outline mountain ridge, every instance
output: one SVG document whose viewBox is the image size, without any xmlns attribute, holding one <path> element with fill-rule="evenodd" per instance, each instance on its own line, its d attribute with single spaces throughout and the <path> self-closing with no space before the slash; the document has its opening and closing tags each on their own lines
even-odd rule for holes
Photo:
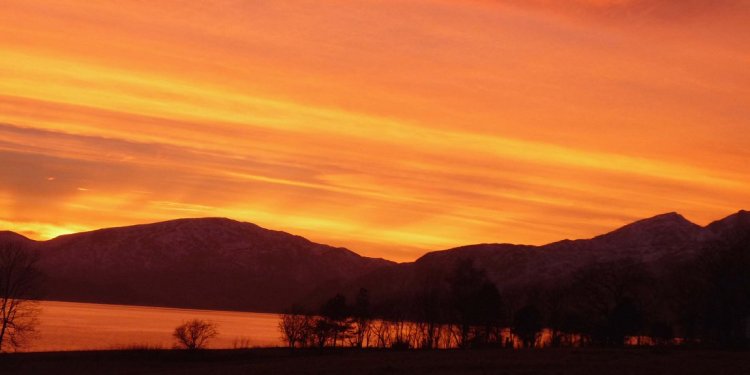
<svg viewBox="0 0 750 375">
<path fill-rule="evenodd" d="M 427 255 L 446 251 L 461 250 L 472 247 L 495 246 L 505 246 L 537 248 L 566 243 L 591 240 L 606 237 L 633 227 L 656 222 L 673 221 L 678 221 L 698 229 L 708 229 L 719 226 L 729 220 L 733 220 L 737 217 L 750 218 L 750 211 L 742 209 L 724 218 L 716 220 L 704 226 L 693 223 L 677 212 L 669 212 L 638 220 L 602 234 L 587 238 L 573 239 L 564 239 L 540 245 L 518 244 L 506 242 L 489 242 L 470 244 L 449 248 L 429 251 L 413 261 L 396 262 L 380 257 L 365 257 L 373 259 L 380 259 L 396 263 L 412 263 Z M 16 236 L 28 241 L 38 243 L 45 243 L 85 234 L 93 234 L 104 231 L 143 228 L 183 222 L 223 221 L 247 225 L 260 229 L 301 239 L 315 244 L 305 237 L 284 231 L 269 229 L 250 222 L 236 220 L 225 217 L 197 217 L 195 218 L 181 218 L 148 223 L 100 228 L 79 232 L 64 234 L 45 240 L 36 240 L 10 230 L 0 230 L 0 239 L 4 236 Z M 358 254 L 354 251 L 346 247 L 340 246 L 324 245 L 332 248 L 344 250 Z"/>
<path fill-rule="evenodd" d="M 659 275 L 693 258 L 716 241 L 730 242 L 739 235 L 747 236 L 750 232 L 750 213 L 741 211 L 706 226 L 699 226 L 674 213 L 658 215 L 629 224 L 604 234 L 587 239 L 563 240 L 544 245 L 484 244 L 469 245 L 427 253 L 413 262 L 398 264 L 394 267 L 401 270 L 385 269 L 365 276 L 354 283 L 346 292 L 352 296 L 356 287 L 363 286 L 371 290 L 371 294 L 387 300 L 408 300 L 423 293 L 418 288 L 445 281 L 458 263 L 467 260 L 486 273 L 487 277 L 503 292 L 553 287 L 569 280 L 579 271 L 598 263 L 636 263 Z M 730 232 L 716 233 L 713 227 L 726 226 L 728 222 L 735 224 Z"/>
<path fill-rule="evenodd" d="M 64 235 L 45 241 L 36 241 L 10 231 L 0 232 L 0 242 L 20 241 L 40 255 L 40 265 L 50 278 L 48 298 L 75 301 L 278 312 L 296 303 L 313 305 L 339 291 L 351 294 L 361 286 L 372 290 L 374 298 L 391 299 L 411 293 L 427 279 L 442 281 L 457 262 L 468 259 L 478 265 L 503 290 L 558 282 L 590 264 L 631 259 L 656 270 L 696 255 L 707 241 L 718 240 L 750 232 L 750 213 L 741 209 L 736 213 L 702 227 L 675 213 L 662 214 L 628 224 L 607 233 L 587 239 L 564 240 L 536 246 L 501 243 L 476 244 L 429 252 L 411 262 L 396 263 L 380 258 L 364 257 L 349 249 L 316 243 L 296 235 L 226 218 L 189 218 L 103 229 Z"/>
<path fill-rule="evenodd" d="M 25 242 L 28 247 L 39 255 L 39 266 L 49 278 L 47 298 L 74 301 L 260 311 L 278 311 L 288 306 L 290 300 L 302 299 L 314 290 L 347 282 L 351 278 L 380 267 L 390 266 L 392 262 L 381 259 L 363 257 L 350 250 L 312 242 L 302 237 L 279 231 L 269 230 L 256 225 L 223 218 L 202 218 L 198 219 L 179 219 L 162 222 L 96 230 L 60 236 L 50 240 Z"/>
</svg>

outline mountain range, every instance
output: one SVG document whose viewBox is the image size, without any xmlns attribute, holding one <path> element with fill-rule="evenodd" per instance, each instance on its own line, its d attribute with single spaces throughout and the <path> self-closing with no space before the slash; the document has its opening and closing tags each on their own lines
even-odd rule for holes
<svg viewBox="0 0 750 375">
<path fill-rule="evenodd" d="M 750 211 L 739 212 L 703 227 L 690 222 L 677 213 L 669 213 L 638 221 L 592 239 L 566 240 L 541 246 L 502 244 L 477 244 L 428 253 L 413 262 L 397 263 L 382 259 L 363 257 L 347 249 L 318 244 L 294 235 L 224 218 L 181 219 L 157 223 L 104 229 L 61 236 L 47 241 L 35 241 L 12 232 L 0 232 L 0 242 L 16 242 L 39 254 L 39 266 L 46 275 L 45 298 L 54 300 L 217 309 L 279 312 L 295 304 L 312 305 L 337 292 L 351 293 L 361 287 L 370 289 L 374 298 L 387 299 L 414 291 L 426 282 L 442 280 L 459 261 L 469 259 L 489 277 L 501 290 L 556 283 L 594 263 L 630 260 L 656 271 L 694 257 L 711 241 L 728 241 L 737 236 L 750 233 Z"/>
</svg>

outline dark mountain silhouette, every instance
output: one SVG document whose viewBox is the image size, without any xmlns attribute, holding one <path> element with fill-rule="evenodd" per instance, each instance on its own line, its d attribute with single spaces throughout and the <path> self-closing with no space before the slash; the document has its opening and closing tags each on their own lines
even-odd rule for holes
<svg viewBox="0 0 750 375">
<path fill-rule="evenodd" d="M 10 231 L 0 231 L 0 243 L 10 242 L 15 243 L 22 243 L 27 244 L 35 241 L 30 240 L 24 236 Z"/>
<path fill-rule="evenodd" d="M 750 213 L 742 211 L 704 227 L 692 223 L 676 213 L 664 214 L 630 224 L 607 234 L 584 240 L 566 240 L 542 246 L 502 244 L 479 244 L 428 253 L 414 262 L 397 264 L 386 260 L 362 257 L 349 250 L 314 243 L 298 236 L 262 228 L 253 224 L 218 218 L 184 219 L 159 223 L 107 229 L 62 236 L 49 241 L 37 242 L 11 232 L 0 232 L 0 242 L 12 241 L 23 242 L 40 255 L 40 263 L 48 278 L 47 298 L 60 300 L 260 311 L 281 311 L 296 303 L 314 306 L 339 291 L 352 294 L 361 287 L 369 288 L 375 301 L 401 300 L 435 284 L 443 283 L 447 274 L 462 260 L 469 259 L 503 290 L 555 283 L 594 263 L 630 260 L 656 271 L 692 258 L 712 241 L 729 241 L 750 232 Z"/>
<path fill-rule="evenodd" d="M 721 220 L 713 222 L 706 227 L 707 231 L 714 235 L 726 240 L 732 241 L 737 239 L 746 237 L 750 230 L 750 212 L 743 210 L 739 211 L 739 212 Z"/>
<path fill-rule="evenodd" d="M 40 254 L 40 264 L 48 279 L 47 298 L 76 301 L 262 311 L 278 311 L 287 307 L 291 301 L 301 300 L 314 289 L 333 288 L 361 275 L 394 263 L 385 260 L 362 257 L 346 249 L 317 244 L 298 236 L 262 228 L 253 224 L 218 218 L 184 219 L 159 223 L 99 230 L 62 236 L 45 242 L 25 241 Z"/>
<path fill-rule="evenodd" d="M 352 295 L 358 287 L 368 288 L 375 299 L 399 301 L 409 300 L 440 283 L 445 283 L 447 277 L 460 261 L 470 260 L 490 278 L 503 292 L 527 290 L 536 286 L 547 287 L 568 281 L 574 274 L 596 263 L 635 262 L 657 274 L 664 272 L 692 259 L 711 244 L 718 242 L 731 242 L 750 233 L 750 212 L 741 211 L 735 214 L 704 227 L 695 224 L 676 213 L 669 213 L 638 221 L 603 235 L 589 239 L 565 240 L 541 246 L 502 244 L 478 244 L 427 253 L 412 263 L 403 263 L 375 271 L 360 278 L 345 292 Z"/>
</svg>

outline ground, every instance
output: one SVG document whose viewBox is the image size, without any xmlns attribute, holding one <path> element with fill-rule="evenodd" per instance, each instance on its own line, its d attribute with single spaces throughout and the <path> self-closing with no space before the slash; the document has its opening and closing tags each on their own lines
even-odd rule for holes
<svg viewBox="0 0 750 375">
<path fill-rule="evenodd" d="M 532 374 L 661 374 L 750 374 L 750 352 L 714 351 L 687 349 L 658 349 L 648 348 L 626 349 L 553 349 L 531 350 L 480 350 L 472 351 L 450 350 L 427 351 L 341 350 L 291 350 L 278 349 L 216 350 L 193 353 L 169 350 L 134 350 L 87 352 L 33 353 L 0 354 L 0 374 L 310 374 L 498 374 L 509 375 Z"/>
</svg>

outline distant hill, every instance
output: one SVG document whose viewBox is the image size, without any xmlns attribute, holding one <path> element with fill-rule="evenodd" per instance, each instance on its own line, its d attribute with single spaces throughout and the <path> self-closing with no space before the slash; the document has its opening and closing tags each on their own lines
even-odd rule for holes
<svg viewBox="0 0 750 375">
<path fill-rule="evenodd" d="M 183 219 L 159 223 L 99 230 L 62 236 L 48 241 L 36 242 L 24 238 L 24 242 L 41 254 L 40 264 L 48 278 L 46 296 L 51 299 L 109 303 L 259 311 L 278 311 L 286 308 L 294 301 L 301 300 L 313 290 L 329 287 L 333 289 L 352 279 L 393 263 L 385 260 L 362 257 L 344 248 L 336 248 L 311 242 L 301 237 L 262 228 L 253 224 L 218 218 Z"/>
<path fill-rule="evenodd" d="M 542 246 L 499 244 L 480 244 L 427 253 L 414 262 L 397 264 L 386 260 L 363 257 L 349 250 L 315 243 L 287 233 L 265 229 L 255 225 L 221 218 L 183 219 L 159 223 L 107 229 L 62 236 L 49 241 L 37 242 L 11 232 L 0 232 L 0 241 L 19 241 L 40 254 L 40 264 L 48 277 L 47 298 L 59 300 L 257 311 L 281 311 L 298 302 L 312 306 L 338 292 L 352 294 L 360 287 L 368 287 L 373 298 L 382 301 L 406 298 L 425 286 L 442 283 L 458 261 L 469 259 L 486 272 L 502 291 L 559 282 L 593 263 L 630 260 L 656 271 L 692 258 L 712 241 L 727 241 L 750 232 L 750 212 L 742 211 L 704 227 L 692 223 L 674 212 L 635 222 L 607 234 L 584 240 L 566 240 Z"/>
<path fill-rule="evenodd" d="M 374 299 L 390 301 L 407 301 L 426 288 L 434 288 L 445 281 L 458 262 L 469 259 L 480 269 L 484 270 L 502 292 L 523 290 L 533 287 L 548 287 L 568 281 L 575 273 L 595 263 L 627 262 L 636 263 L 657 274 L 692 259 L 704 249 L 717 243 L 728 242 L 750 233 L 750 212 L 742 211 L 704 227 L 692 223 L 677 213 L 669 213 L 638 221 L 603 235 L 588 239 L 561 241 L 541 246 L 502 244 L 478 244 L 427 253 L 414 262 L 400 264 L 377 270 L 358 279 L 344 292 L 352 296 L 359 287 L 366 287 Z"/>
</svg>

